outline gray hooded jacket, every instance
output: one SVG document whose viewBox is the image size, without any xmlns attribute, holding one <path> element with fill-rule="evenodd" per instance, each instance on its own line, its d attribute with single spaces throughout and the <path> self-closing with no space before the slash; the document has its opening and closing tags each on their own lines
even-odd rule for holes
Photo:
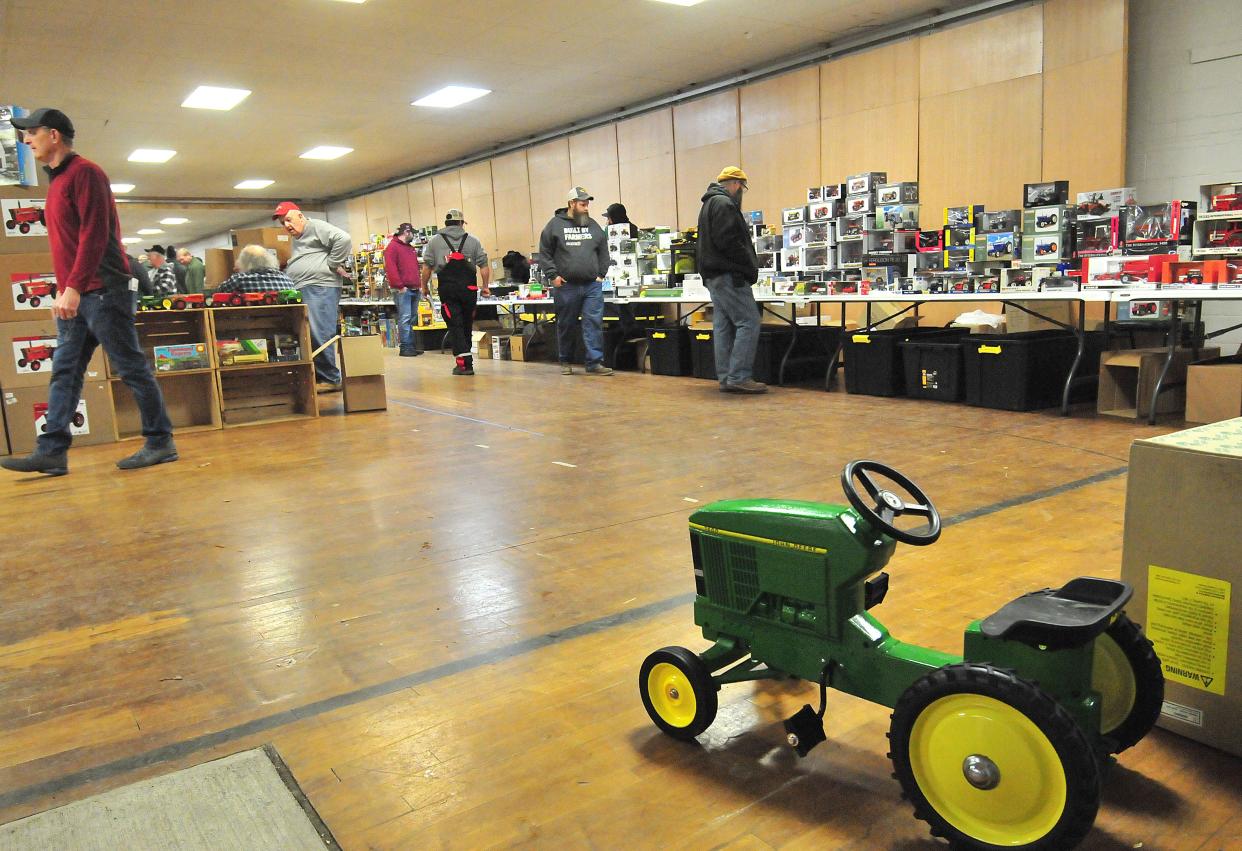
<svg viewBox="0 0 1242 851">
<path fill-rule="evenodd" d="M 608 250 L 606 234 L 600 225 L 591 218 L 585 226 L 579 226 L 571 219 L 566 210 L 558 210 L 542 231 L 539 245 L 540 267 L 546 274 L 549 282 L 559 276 L 572 285 L 587 283 L 605 277 L 611 262 Z"/>
</svg>

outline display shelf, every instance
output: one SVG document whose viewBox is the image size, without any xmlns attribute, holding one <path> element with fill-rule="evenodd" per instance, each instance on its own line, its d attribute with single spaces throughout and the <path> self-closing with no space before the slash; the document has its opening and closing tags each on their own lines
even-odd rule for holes
<svg viewBox="0 0 1242 851">
<path fill-rule="evenodd" d="M 140 346 L 151 368 L 155 369 L 154 347 L 171 345 L 204 344 L 208 342 L 209 327 L 208 310 L 194 310 L 140 311 L 134 318 Z M 118 378 L 119 374 L 112 364 L 110 358 L 106 358 L 106 372 L 108 378 Z"/>
<path fill-rule="evenodd" d="M 222 423 L 225 428 L 264 422 L 275 422 L 318 417 L 314 367 L 309 363 L 292 364 L 265 364 L 263 369 L 232 368 L 220 370 L 218 374 Z"/>
<path fill-rule="evenodd" d="M 305 306 L 300 304 L 212 309 L 210 312 L 209 338 L 211 342 L 211 354 L 213 365 L 217 368 L 227 368 L 220 363 L 216 344 L 222 340 L 263 339 L 267 341 L 269 352 L 274 349 L 274 338 L 276 334 L 294 335 L 298 340 L 301 354 L 306 355 L 312 350 Z"/>
<path fill-rule="evenodd" d="M 218 372 L 225 373 L 250 370 L 257 370 L 308 365 L 312 364 L 312 361 L 302 359 L 297 361 L 272 361 L 256 363 L 252 363 L 228 365 L 222 365 L 218 368 Z"/>
<path fill-rule="evenodd" d="M 217 393 L 215 371 L 209 369 L 157 373 L 156 378 L 163 395 L 165 407 L 175 433 L 215 430 L 221 429 L 222 422 Z M 114 414 L 114 425 L 117 441 L 142 438 L 141 417 L 133 395 L 121 379 L 115 378 L 108 381 Z"/>
</svg>

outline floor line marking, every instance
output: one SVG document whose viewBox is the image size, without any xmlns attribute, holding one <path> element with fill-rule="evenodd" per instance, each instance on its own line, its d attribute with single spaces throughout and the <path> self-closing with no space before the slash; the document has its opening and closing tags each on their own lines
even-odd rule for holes
<svg viewBox="0 0 1242 851">
<path fill-rule="evenodd" d="M 495 422 L 417 405 L 399 400 L 390 398 L 388 402 L 428 413 L 456 418 L 470 422 L 544 437 L 543 433 Z"/>
</svg>

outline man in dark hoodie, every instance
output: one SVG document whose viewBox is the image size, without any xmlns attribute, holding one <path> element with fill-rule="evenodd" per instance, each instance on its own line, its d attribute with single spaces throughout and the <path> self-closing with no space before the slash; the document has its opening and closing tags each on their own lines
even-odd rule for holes
<svg viewBox="0 0 1242 851">
<path fill-rule="evenodd" d="M 613 370 L 603 364 L 603 344 L 602 331 L 604 304 L 602 281 L 610 265 L 610 259 L 605 232 L 589 215 L 589 202 L 594 198 L 578 185 L 569 191 L 567 207 L 558 210 L 543 230 L 540 241 L 541 268 L 553 285 L 553 297 L 557 315 L 557 335 L 562 375 L 572 375 L 571 358 L 580 316 L 586 350 L 586 373 L 593 375 L 613 375 Z"/>
<path fill-rule="evenodd" d="M 741 208 L 741 199 L 747 187 L 748 176 L 738 167 L 726 167 L 706 190 L 698 222 L 697 265 L 711 296 L 713 307 L 713 340 L 717 374 L 722 392 L 754 394 L 767 392 L 767 386 L 753 379 L 753 366 L 760 333 L 760 311 L 750 286 L 758 280 L 757 258 Z"/>
</svg>

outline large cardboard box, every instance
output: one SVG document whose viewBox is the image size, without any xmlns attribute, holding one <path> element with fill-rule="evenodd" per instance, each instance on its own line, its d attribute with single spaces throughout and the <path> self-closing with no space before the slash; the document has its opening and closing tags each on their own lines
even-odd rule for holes
<svg viewBox="0 0 1242 851">
<path fill-rule="evenodd" d="M 1233 521 L 1242 513 L 1242 417 L 1135 442 L 1131 449 L 1125 518 L 1122 578 L 1134 586 L 1134 597 L 1127 609 L 1131 618 L 1142 625 L 1161 659 L 1166 680 L 1165 703 L 1158 725 L 1237 755 L 1242 755 L 1242 612 L 1232 605 L 1232 586 L 1242 581 L 1242 540 Z"/>
<path fill-rule="evenodd" d="M 364 335 L 362 336 L 345 336 L 340 339 L 340 346 L 342 370 L 344 375 L 356 377 L 365 376 L 384 375 L 384 351 L 380 335 Z"/>
<path fill-rule="evenodd" d="M 526 361 L 527 341 L 522 335 L 514 335 L 510 337 L 509 346 L 511 359 L 515 361 Z"/>
<path fill-rule="evenodd" d="M 49 382 L 52 369 L 52 356 L 56 348 L 57 334 L 56 323 L 49 312 L 44 320 L 0 323 L 0 388 L 7 390 L 23 387 L 45 387 Z M 85 377 L 86 382 L 101 380 L 105 377 L 103 354 L 101 346 L 96 351 L 89 364 Z"/>
<path fill-rule="evenodd" d="M 489 331 L 472 331 L 472 341 L 471 354 L 478 359 L 492 359 L 492 333 Z"/>
<path fill-rule="evenodd" d="M 50 318 L 49 310 L 55 297 L 56 280 L 53 271 L 52 258 L 49 253 L 0 255 L 0 322 L 28 321 Z"/>
<path fill-rule="evenodd" d="M 1097 408 L 1100 414 L 1131 419 L 1142 419 L 1148 416 L 1155 387 L 1167 355 L 1167 348 L 1153 349 L 1133 349 L 1106 353 L 1101 356 Z M 1191 349 L 1177 349 L 1163 384 L 1163 388 L 1156 405 L 1156 414 L 1180 412 L 1185 409 L 1187 368 L 1193 356 Z M 1200 350 L 1204 357 L 1213 358 L 1219 355 L 1219 348 Z"/>
<path fill-rule="evenodd" d="M 233 273 L 234 253 L 233 249 L 213 248 L 204 251 L 205 279 L 205 286 L 213 290 Z"/>
<path fill-rule="evenodd" d="M 14 454 L 26 454 L 33 451 L 46 421 L 48 387 L 26 387 L 3 390 L 3 399 L 9 444 Z M 93 445 L 114 442 L 116 438 L 111 397 L 105 381 L 89 381 L 84 384 L 76 416 L 71 428 L 74 445 Z"/>
<path fill-rule="evenodd" d="M 346 413 L 381 410 L 387 410 L 387 405 L 385 379 L 383 375 L 367 375 L 357 376 L 343 375 L 343 399 Z"/>
<path fill-rule="evenodd" d="M 1234 358 L 1219 358 L 1190 365 L 1187 374 L 1185 419 L 1192 423 L 1211 423 L 1242 416 L 1242 359 Z"/>
<path fill-rule="evenodd" d="M 284 268 L 291 256 L 292 245 L 290 236 L 282 228 L 276 227 L 259 228 L 236 230 L 232 231 L 232 242 L 235 250 L 239 250 L 249 244 L 257 244 L 276 251 L 277 256 L 280 267 Z"/>
</svg>

